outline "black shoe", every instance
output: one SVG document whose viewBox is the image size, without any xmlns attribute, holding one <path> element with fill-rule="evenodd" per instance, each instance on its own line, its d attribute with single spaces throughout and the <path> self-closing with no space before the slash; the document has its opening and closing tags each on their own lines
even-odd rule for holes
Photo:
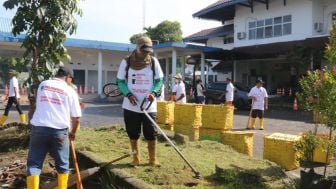
<svg viewBox="0 0 336 189">
<path fill-rule="evenodd" d="M 264 130 L 264 128 L 260 128 L 259 130 Z"/>
</svg>

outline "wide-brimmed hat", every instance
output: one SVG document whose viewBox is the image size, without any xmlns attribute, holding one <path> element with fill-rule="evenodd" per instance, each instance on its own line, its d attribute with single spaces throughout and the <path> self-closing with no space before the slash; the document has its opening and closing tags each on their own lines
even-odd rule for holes
<svg viewBox="0 0 336 189">
<path fill-rule="evenodd" d="M 56 76 L 68 76 L 72 78 L 74 77 L 73 70 L 67 67 L 60 67 L 58 71 L 57 72 Z"/>
<path fill-rule="evenodd" d="M 256 83 L 259 83 L 263 84 L 265 82 L 261 79 L 258 79 L 257 78 Z"/>
<path fill-rule="evenodd" d="M 148 52 L 153 52 L 153 47 L 152 40 L 148 37 L 144 36 L 142 37 L 141 37 L 136 40 L 136 44 L 140 49 L 141 50 Z"/>
<path fill-rule="evenodd" d="M 14 75 L 18 74 L 17 73 L 15 70 L 11 69 L 10 69 L 8 73 Z"/>
<path fill-rule="evenodd" d="M 174 78 L 178 79 L 182 79 L 182 75 L 179 73 L 175 75 Z"/>
</svg>

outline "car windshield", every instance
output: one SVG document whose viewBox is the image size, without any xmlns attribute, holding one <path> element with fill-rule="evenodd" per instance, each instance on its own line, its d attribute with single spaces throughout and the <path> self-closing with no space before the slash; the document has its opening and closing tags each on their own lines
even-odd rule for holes
<svg viewBox="0 0 336 189">
<path fill-rule="evenodd" d="M 235 87 L 236 88 L 239 90 L 249 92 L 250 88 L 248 86 L 244 85 L 241 83 L 236 83 L 236 82 L 233 84 Z"/>
</svg>

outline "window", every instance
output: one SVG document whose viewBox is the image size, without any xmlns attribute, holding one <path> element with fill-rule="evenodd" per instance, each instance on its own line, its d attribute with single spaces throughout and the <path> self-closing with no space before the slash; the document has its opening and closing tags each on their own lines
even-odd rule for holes
<svg viewBox="0 0 336 189">
<path fill-rule="evenodd" d="M 224 36 L 223 43 L 225 44 L 229 44 L 234 43 L 234 37 L 232 36 L 226 36 L 225 38 Z"/>
<path fill-rule="evenodd" d="M 256 22 L 249 22 L 249 37 L 250 41 L 251 39 L 255 39 L 256 37 Z"/>
<path fill-rule="evenodd" d="M 332 13 L 332 23 L 335 24 L 336 24 L 336 12 L 334 13 Z"/>
<path fill-rule="evenodd" d="M 286 15 L 284 16 L 270 18 L 263 20 L 253 21 L 248 23 L 249 29 L 249 40 L 256 39 L 260 39 L 276 37 L 287 35 L 290 35 L 292 32 L 292 16 L 290 15 Z M 336 12 L 334 16 L 334 17 L 336 23 Z"/>
</svg>

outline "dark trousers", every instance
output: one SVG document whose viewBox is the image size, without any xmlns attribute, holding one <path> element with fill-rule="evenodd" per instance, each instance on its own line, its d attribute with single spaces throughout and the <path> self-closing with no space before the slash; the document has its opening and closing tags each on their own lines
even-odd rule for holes
<svg viewBox="0 0 336 189">
<path fill-rule="evenodd" d="M 8 100 L 5 110 L 4 115 L 7 116 L 8 116 L 9 111 L 13 104 L 13 102 L 16 106 L 16 108 L 20 115 L 21 113 L 22 115 L 22 110 L 21 110 L 19 101 L 14 97 L 9 97 Z"/>
<path fill-rule="evenodd" d="M 252 118 L 254 118 L 259 117 L 257 118 L 262 119 L 264 116 L 264 111 L 262 110 L 257 109 L 253 109 L 252 112 Z"/>
<path fill-rule="evenodd" d="M 137 140 L 140 138 L 141 132 L 141 128 L 145 139 L 149 141 L 156 140 L 157 132 L 157 130 L 153 123 L 148 119 L 144 113 L 139 113 L 124 109 L 124 120 L 126 128 L 126 131 L 128 135 L 131 140 Z M 156 120 L 156 113 L 149 113 L 149 114 L 153 120 Z"/>
</svg>

